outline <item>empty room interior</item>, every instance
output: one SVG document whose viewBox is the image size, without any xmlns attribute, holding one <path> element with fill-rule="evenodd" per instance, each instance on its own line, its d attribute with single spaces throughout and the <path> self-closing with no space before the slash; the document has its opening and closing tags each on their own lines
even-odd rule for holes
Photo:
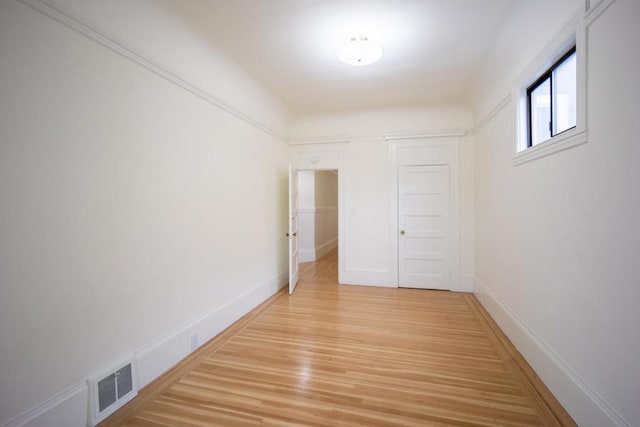
<svg viewBox="0 0 640 427">
<path fill-rule="evenodd" d="M 640 137 L 634 135 L 640 113 L 640 0 L 0 0 L 0 427 L 275 425 L 512 425 L 640 426 Z"/>
</svg>

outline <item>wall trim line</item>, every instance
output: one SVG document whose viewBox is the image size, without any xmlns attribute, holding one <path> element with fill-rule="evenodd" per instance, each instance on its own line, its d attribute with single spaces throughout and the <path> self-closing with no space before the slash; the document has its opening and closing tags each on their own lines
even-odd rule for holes
<svg viewBox="0 0 640 427">
<path fill-rule="evenodd" d="M 584 16 L 586 26 L 590 26 L 594 22 L 616 1 L 614 0 L 603 0 L 594 6 L 589 8 L 586 12 Z"/>
<path fill-rule="evenodd" d="M 45 0 L 16 0 L 19 2 L 47 16 L 57 22 L 73 30 L 157 75 L 210 104 L 239 119 L 259 130 L 277 139 L 282 142 L 287 143 L 287 139 L 276 131 L 245 113 L 187 81 L 146 57 L 141 53 L 82 21 L 61 8 Z"/>
<path fill-rule="evenodd" d="M 87 381 L 83 380 L 82 381 L 73 385 L 39 404 L 13 418 L 1 426 L 4 427 L 19 427 L 24 426 L 40 418 L 57 407 L 67 402 L 83 393 L 88 393 Z"/>
<path fill-rule="evenodd" d="M 332 250 L 338 246 L 338 238 L 336 237 L 320 245 L 316 246 L 314 251 L 315 253 L 315 258 L 316 260 L 322 257 Z"/>
<path fill-rule="evenodd" d="M 316 213 L 332 212 L 337 210 L 339 208 L 336 206 L 319 206 L 315 208 L 314 208 Z"/>
<path fill-rule="evenodd" d="M 500 100 L 489 113 L 474 126 L 470 131 L 471 133 L 475 135 L 481 130 L 498 114 L 511 103 L 513 97 L 512 96 L 511 92 L 510 92 Z"/>
<path fill-rule="evenodd" d="M 601 416 L 609 420 L 613 425 L 621 427 L 632 427 L 629 423 L 619 414 L 594 390 L 592 386 L 565 361 L 541 338 L 527 325 L 525 321 L 478 278 L 473 277 L 473 292 L 481 303 L 503 330 L 516 328 L 519 335 L 518 337 L 508 336 L 520 352 L 517 338 L 529 341 L 527 348 L 534 349 L 547 360 L 543 362 L 553 364 L 556 369 L 561 371 L 572 383 L 573 390 L 582 392 L 582 400 L 586 399 L 601 412 Z M 511 324 L 509 328 L 498 322 L 498 318 L 505 318 L 499 315 L 492 307 L 497 307 L 506 314 L 506 318 Z M 536 372 L 546 384 L 549 379 Z M 535 368 L 534 364 L 527 357 L 527 362 Z M 576 414 L 569 413 L 576 419 Z M 554 394 L 557 392 L 549 387 Z M 568 412 L 571 409 L 565 406 Z M 561 396 L 555 395 L 559 400 Z M 580 420 L 575 421 L 580 425 Z"/>
<path fill-rule="evenodd" d="M 299 214 L 310 214 L 320 212 L 318 213 L 335 211 L 339 208 L 336 206 L 322 206 L 324 207 L 304 208 L 299 208 L 298 211 Z"/>
<path fill-rule="evenodd" d="M 332 136 L 313 138 L 305 138 L 293 139 L 289 141 L 289 145 L 307 145 L 320 144 L 343 143 L 347 143 L 351 142 L 351 136 L 345 135 L 340 135 L 336 136 Z"/>
<path fill-rule="evenodd" d="M 449 130 L 444 130 L 424 132 L 410 133 L 384 134 L 384 139 L 389 142 L 401 140 L 422 139 L 436 138 L 449 137 L 463 137 L 469 132 L 465 130 L 454 129 Z"/>
</svg>

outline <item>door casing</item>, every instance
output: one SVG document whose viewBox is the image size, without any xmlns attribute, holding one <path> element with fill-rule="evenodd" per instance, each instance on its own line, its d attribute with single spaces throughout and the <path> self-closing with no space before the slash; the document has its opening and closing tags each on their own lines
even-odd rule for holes
<svg viewBox="0 0 640 427">
<path fill-rule="evenodd" d="M 459 171 L 459 149 L 460 139 L 465 133 L 452 132 L 451 134 L 419 137 L 388 137 L 390 156 L 390 169 L 389 173 L 390 189 L 389 233 L 391 237 L 389 250 L 390 280 L 393 286 L 398 287 L 398 273 L 399 269 L 398 248 L 399 239 L 398 214 L 398 171 L 400 166 L 429 166 L 448 165 L 450 176 L 450 247 L 451 291 L 468 291 L 460 284 L 460 204 Z"/>
<path fill-rule="evenodd" d="M 340 138 L 333 142 L 304 144 L 299 146 L 294 147 L 291 153 L 291 162 L 298 170 L 329 171 L 329 170 L 338 171 L 338 280 L 339 284 L 345 284 L 345 279 L 345 228 L 344 226 L 346 217 L 345 206 L 345 179 L 343 159 L 343 150 L 345 145 L 349 140 Z"/>
</svg>

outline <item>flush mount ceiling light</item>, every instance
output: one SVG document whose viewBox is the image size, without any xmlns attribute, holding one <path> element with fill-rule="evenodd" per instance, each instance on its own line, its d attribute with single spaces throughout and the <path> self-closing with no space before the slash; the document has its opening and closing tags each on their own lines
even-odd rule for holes
<svg viewBox="0 0 640 427">
<path fill-rule="evenodd" d="M 337 50 L 337 56 L 340 61 L 353 66 L 362 66 L 374 63 L 380 60 L 382 56 L 382 48 L 368 40 L 367 36 L 361 36 L 357 37 L 351 37 L 351 39 Z"/>
</svg>

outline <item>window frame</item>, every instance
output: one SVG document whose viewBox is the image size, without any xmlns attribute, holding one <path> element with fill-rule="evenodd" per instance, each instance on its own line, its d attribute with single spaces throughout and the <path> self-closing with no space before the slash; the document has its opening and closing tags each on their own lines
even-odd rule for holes
<svg viewBox="0 0 640 427">
<path fill-rule="evenodd" d="M 560 33 L 556 35 L 515 80 L 511 95 L 515 116 L 513 155 L 513 166 L 521 165 L 588 142 L 587 121 L 587 78 L 586 57 L 587 47 L 586 28 L 584 14 L 578 13 L 574 18 Z M 576 126 L 535 145 L 529 147 L 529 122 L 527 89 L 534 83 L 569 51 L 575 46 L 576 50 Z"/>
<path fill-rule="evenodd" d="M 568 59 L 575 54 L 577 59 L 577 45 L 575 44 L 555 62 L 530 85 L 526 90 L 527 104 L 527 148 L 530 148 L 542 143 L 546 142 L 556 136 L 576 128 L 577 124 L 560 132 L 554 133 L 554 127 L 553 123 L 554 119 L 554 71 Z M 532 113 L 531 96 L 534 91 L 542 85 L 548 78 L 550 83 L 550 88 L 549 92 L 550 96 L 550 119 L 549 126 L 550 138 L 535 144 L 533 142 Z M 576 87 L 578 84 L 577 77 L 576 79 Z"/>
</svg>

